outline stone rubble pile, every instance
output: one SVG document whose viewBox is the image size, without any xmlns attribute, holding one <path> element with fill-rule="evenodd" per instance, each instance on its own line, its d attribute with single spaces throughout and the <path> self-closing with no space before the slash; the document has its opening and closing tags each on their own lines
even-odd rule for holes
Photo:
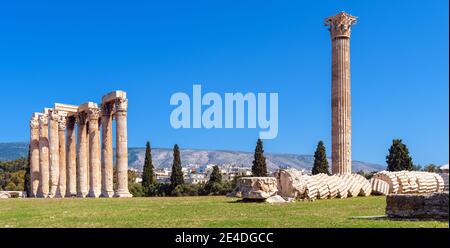
<svg viewBox="0 0 450 248">
<path fill-rule="evenodd" d="M 263 201 L 271 203 L 278 203 L 291 202 L 295 200 L 309 200 L 324 199 L 343 198 L 376 195 L 405 194 L 421 194 L 438 192 L 442 192 L 448 188 L 448 173 L 444 177 L 436 173 L 409 171 L 390 172 L 386 171 L 382 171 L 377 173 L 369 180 L 358 174 L 347 174 L 329 175 L 325 174 L 309 175 L 303 173 L 295 169 L 282 169 L 274 173 L 273 177 L 244 177 L 239 179 L 237 187 L 229 196 L 243 198 L 249 200 Z"/>
<path fill-rule="evenodd" d="M 447 179 L 447 184 L 444 180 L 442 176 L 436 173 L 413 171 L 402 171 L 394 172 L 382 171 L 374 174 L 372 184 L 372 189 L 376 188 L 376 193 L 385 195 L 390 194 L 412 194 L 417 193 L 421 194 L 426 193 L 443 192 L 448 185 L 448 176 Z M 386 193 L 380 183 L 375 181 L 376 180 L 384 181 L 389 187 L 388 193 Z"/>
<path fill-rule="evenodd" d="M 283 169 L 274 174 L 278 181 L 278 190 L 280 195 L 284 197 L 290 197 L 298 199 L 307 200 L 324 199 L 343 198 L 361 196 L 369 196 L 372 191 L 372 187 L 369 181 L 362 176 L 357 174 L 334 175 L 330 176 L 326 174 L 319 174 L 311 176 L 302 173 L 294 169 Z"/>
<path fill-rule="evenodd" d="M 230 196 L 254 200 L 264 200 L 276 195 L 277 195 L 278 191 L 278 187 L 276 178 L 270 177 L 244 177 L 239 179 L 238 184 L 235 190 L 228 195 Z"/>
</svg>

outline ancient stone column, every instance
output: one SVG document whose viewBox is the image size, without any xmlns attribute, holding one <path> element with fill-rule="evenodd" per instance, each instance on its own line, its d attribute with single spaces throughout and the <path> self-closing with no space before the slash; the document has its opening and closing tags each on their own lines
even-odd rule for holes
<svg viewBox="0 0 450 248">
<path fill-rule="evenodd" d="M 63 199 L 66 195 L 66 184 L 67 186 L 66 177 L 66 166 L 67 162 L 66 157 L 66 133 L 65 135 L 66 127 L 66 115 L 60 113 L 61 115 L 58 122 L 58 126 L 59 146 L 59 183 L 57 193 L 57 197 L 62 197 Z"/>
<path fill-rule="evenodd" d="M 66 172 L 66 197 L 75 197 L 77 194 L 77 176 L 76 172 L 77 160 L 76 155 L 77 157 L 76 150 L 76 137 L 75 124 L 76 120 L 75 116 L 71 116 L 67 118 L 66 137 L 67 135 L 66 150 L 67 151 L 66 158 L 66 163 L 67 167 Z"/>
<path fill-rule="evenodd" d="M 60 117 L 55 111 L 51 110 L 50 113 L 50 132 L 49 137 L 50 135 L 50 187 L 49 198 L 55 197 L 59 184 L 59 143 L 58 122 Z"/>
<path fill-rule="evenodd" d="M 48 118 L 47 114 L 39 115 L 39 164 L 40 178 L 39 183 L 40 181 L 38 192 L 38 197 L 47 198 L 49 194 L 49 149 Z"/>
<path fill-rule="evenodd" d="M 350 15 L 344 12 L 338 14 L 325 19 L 325 25 L 331 27 L 329 28 L 332 44 L 332 174 L 342 174 L 351 173 L 352 169 L 351 148 L 351 105 L 350 82 L 350 37 L 351 27 L 356 21 L 356 17 Z"/>
<path fill-rule="evenodd" d="M 78 147 L 77 170 L 76 168 L 77 176 L 77 197 L 85 198 L 88 194 L 88 184 L 87 171 L 88 163 L 87 156 L 88 158 L 87 142 L 88 144 L 87 135 L 87 114 L 84 112 L 79 112 L 77 115 L 78 137 Z"/>
<path fill-rule="evenodd" d="M 102 146 L 101 153 L 102 151 L 101 162 L 101 168 L 102 192 L 101 196 L 109 198 L 114 196 L 113 183 L 113 146 L 112 123 L 112 117 L 113 103 L 102 103 L 102 116 L 101 120 L 102 128 Z"/>
<path fill-rule="evenodd" d="M 98 127 L 99 126 L 98 122 L 99 118 L 99 110 L 96 106 L 88 109 L 89 127 L 89 171 L 90 169 L 89 178 L 90 176 L 89 183 L 90 184 L 89 191 L 89 197 L 99 197 L 101 193 L 101 172 L 100 163 L 101 165 L 100 158 L 100 148 L 99 137 L 100 135 Z"/>
<path fill-rule="evenodd" d="M 34 114 L 30 121 L 30 148 L 29 146 L 30 152 L 30 187 L 31 191 L 29 197 L 37 197 L 38 193 L 40 172 L 39 155 L 39 119 L 37 114 Z"/>
<path fill-rule="evenodd" d="M 116 109 L 115 113 L 116 123 L 116 157 L 117 183 L 117 190 L 115 193 L 115 197 L 132 197 L 128 189 L 128 155 L 127 132 L 127 116 L 128 100 L 125 98 L 116 98 Z"/>
</svg>

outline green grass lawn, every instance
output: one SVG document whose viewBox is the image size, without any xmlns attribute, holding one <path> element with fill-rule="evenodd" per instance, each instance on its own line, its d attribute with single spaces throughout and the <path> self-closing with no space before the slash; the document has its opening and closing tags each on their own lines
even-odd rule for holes
<svg viewBox="0 0 450 248">
<path fill-rule="evenodd" d="M 235 198 L 217 197 L 181 197 L 177 198 L 141 198 L 119 199 L 8 199 L 0 200 L 0 228 L 7 227 L 123 227 L 127 228 L 148 227 L 238 227 L 243 228 L 247 227 L 276 228 L 298 227 L 302 228 L 311 227 L 321 228 L 340 227 L 434 227 L 449 228 L 448 222 L 426 221 L 403 221 L 351 219 L 355 216 L 367 216 L 384 215 L 385 205 L 385 197 L 362 197 L 346 199 L 320 200 L 313 202 L 298 202 L 289 204 L 245 203 L 237 202 Z"/>
</svg>

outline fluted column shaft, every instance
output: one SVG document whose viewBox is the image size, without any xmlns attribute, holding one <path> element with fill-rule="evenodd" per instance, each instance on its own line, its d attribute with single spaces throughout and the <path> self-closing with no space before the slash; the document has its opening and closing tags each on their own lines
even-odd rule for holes
<svg viewBox="0 0 450 248">
<path fill-rule="evenodd" d="M 48 115 L 41 115 L 39 118 L 39 160 L 40 176 L 38 193 L 38 197 L 42 197 L 44 198 L 48 197 L 49 193 L 49 147 L 48 124 Z"/>
<path fill-rule="evenodd" d="M 67 136 L 66 149 L 67 152 L 66 157 L 66 167 L 67 165 L 66 174 L 66 197 L 75 197 L 77 194 L 77 176 L 76 169 L 77 165 L 76 143 L 76 137 L 75 124 L 76 120 L 74 116 L 67 117 L 66 138 Z"/>
<path fill-rule="evenodd" d="M 101 120 L 102 126 L 102 149 L 101 164 L 101 168 L 102 178 L 101 176 L 102 184 L 102 197 L 107 197 L 109 198 L 114 196 L 113 183 L 113 140 L 112 129 L 112 111 L 113 105 L 110 103 L 102 103 L 102 116 Z"/>
<path fill-rule="evenodd" d="M 334 40 L 332 52 L 333 62 L 332 72 L 333 76 L 332 89 L 332 110 L 333 114 L 332 119 L 332 149 L 333 171 L 334 174 L 351 173 L 351 107 L 350 84 L 350 60 L 349 47 L 350 39 L 346 37 L 341 37 Z"/>
<path fill-rule="evenodd" d="M 50 172 L 50 191 L 49 196 L 50 198 L 55 197 L 58 188 L 59 182 L 59 141 L 58 124 L 59 116 L 53 111 L 51 111 L 50 116 Z"/>
<path fill-rule="evenodd" d="M 59 120 L 58 126 L 59 148 L 59 182 L 57 194 L 58 197 L 63 197 L 63 199 L 66 195 L 66 166 L 67 162 L 66 157 L 66 133 L 65 135 L 66 127 L 66 118 L 65 116 L 61 116 Z"/>
<path fill-rule="evenodd" d="M 355 23 L 357 18 L 344 12 L 341 12 L 336 15 L 325 19 L 325 25 L 331 27 L 329 28 L 332 44 L 332 174 L 347 174 L 352 172 L 351 145 L 351 105 L 350 82 L 350 40 L 351 26 Z"/>
<path fill-rule="evenodd" d="M 89 182 L 90 188 L 89 193 L 89 197 L 99 197 L 101 193 L 101 172 L 100 163 L 101 165 L 100 158 L 100 150 L 99 137 L 100 135 L 98 127 L 99 113 L 99 108 L 92 108 L 88 110 L 89 126 L 89 178 L 90 176 Z"/>
<path fill-rule="evenodd" d="M 33 116 L 30 122 L 30 148 L 29 146 L 30 152 L 30 187 L 31 191 L 29 197 L 37 197 L 38 195 L 40 171 L 39 156 L 39 121 L 37 116 Z"/>
<path fill-rule="evenodd" d="M 117 183 L 117 190 L 115 193 L 115 197 L 132 197 L 128 189 L 128 156 L 127 133 L 127 115 L 128 99 L 118 98 L 116 101 L 116 110 L 115 114 L 116 122 L 116 157 Z"/>
<path fill-rule="evenodd" d="M 77 175 L 77 197 L 86 197 L 88 193 L 88 180 L 87 176 L 88 158 L 88 153 L 87 146 L 88 148 L 87 133 L 87 114 L 83 112 L 77 114 L 78 139 L 78 150 L 77 167 L 76 171 Z"/>
</svg>

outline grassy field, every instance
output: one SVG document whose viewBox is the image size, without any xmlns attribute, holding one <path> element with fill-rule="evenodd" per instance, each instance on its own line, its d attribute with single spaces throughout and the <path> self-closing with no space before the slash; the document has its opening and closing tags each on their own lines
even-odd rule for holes
<svg viewBox="0 0 450 248">
<path fill-rule="evenodd" d="M 266 203 L 241 203 L 232 198 L 220 197 L 184 197 L 182 198 L 142 198 L 120 199 L 10 199 L 0 200 L 0 228 L 9 227 L 123 227 L 127 228 L 150 227 L 242 227 L 280 228 L 291 227 L 298 227 L 302 228 L 311 227 L 323 228 L 346 227 L 433 227 L 449 228 L 448 222 L 425 221 L 401 221 L 354 219 L 350 217 L 383 215 L 385 207 L 385 197 L 365 197 L 346 199 L 323 200 L 312 202 L 299 202 L 288 204 L 271 205 Z"/>
</svg>

